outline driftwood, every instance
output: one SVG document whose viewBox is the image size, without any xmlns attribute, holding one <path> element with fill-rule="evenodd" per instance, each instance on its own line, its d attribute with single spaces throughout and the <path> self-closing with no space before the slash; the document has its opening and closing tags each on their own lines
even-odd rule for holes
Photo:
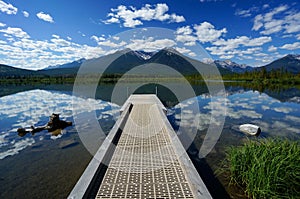
<svg viewBox="0 0 300 199">
<path fill-rule="evenodd" d="M 53 113 L 50 117 L 49 121 L 46 125 L 42 126 L 38 126 L 36 127 L 32 126 L 29 128 L 19 128 L 17 129 L 18 135 L 22 137 L 26 135 L 27 133 L 31 133 L 33 135 L 38 132 L 45 130 L 48 130 L 48 132 L 53 132 L 57 130 L 60 130 L 72 125 L 72 122 L 68 121 L 64 121 L 59 119 L 59 114 L 55 114 Z"/>
</svg>

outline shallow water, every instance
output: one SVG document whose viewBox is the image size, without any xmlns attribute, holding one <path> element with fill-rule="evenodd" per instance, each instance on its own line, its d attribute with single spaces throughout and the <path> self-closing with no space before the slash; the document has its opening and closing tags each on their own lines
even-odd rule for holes
<svg viewBox="0 0 300 199">
<path fill-rule="evenodd" d="M 120 106 L 116 104 L 102 100 L 110 97 L 101 95 L 96 99 L 84 98 L 73 96 L 70 91 L 59 91 L 39 89 L 35 89 L 2 96 L 0 100 L 0 198 L 65 198 L 70 192 L 92 157 L 89 145 L 97 138 L 94 148 L 98 148 L 118 117 Z M 179 137 L 186 133 L 193 141 L 193 149 L 189 152 L 194 155 L 200 150 L 210 125 L 220 125 L 217 117 L 224 116 L 225 122 L 213 148 L 206 157 L 207 162 L 214 171 L 224 156 L 224 151 L 227 146 L 238 145 L 250 137 L 236 130 L 240 124 L 249 123 L 255 124 L 261 127 L 262 132 L 259 138 L 280 136 L 292 139 L 299 139 L 300 130 L 300 109 L 299 96 L 293 92 L 293 94 L 284 93 L 280 94 L 260 93 L 256 91 L 246 90 L 236 87 L 231 87 L 226 89 L 225 100 L 217 96 L 212 97 L 206 93 L 200 92 L 197 97 L 188 99 L 176 104 L 176 100 L 170 99 L 162 92 L 158 94 L 166 105 L 170 105 L 168 112 L 168 118 L 172 125 L 178 131 Z M 63 130 L 57 137 L 46 131 L 40 132 L 34 135 L 28 134 L 23 137 L 18 136 L 16 132 L 18 127 L 39 126 L 46 124 L 50 115 L 54 113 L 59 113 L 62 120 L 74 122 L 74 117 L 80 116 L 84 119 L 87 114 L 94 111 L 103 133 L 99 133 L 88 123 L 74 125 Z M 219 114 L 214 118 L 211 113 L 213 107 Z M 187 142 L 186 148 L 188 149 L 191 142 Z M 199 106 L 199 112 L 194 108 Z M 195 119 L 198 123 L 192 124 Z M 87 141 L 86 136 L 92 141 Z M 284 96 L 283 99 L 277 96 Z M 221 180 L 222 184 L 227 183 Z M 68 146 L 68 142 L 73 143 Z"/>
</svg>

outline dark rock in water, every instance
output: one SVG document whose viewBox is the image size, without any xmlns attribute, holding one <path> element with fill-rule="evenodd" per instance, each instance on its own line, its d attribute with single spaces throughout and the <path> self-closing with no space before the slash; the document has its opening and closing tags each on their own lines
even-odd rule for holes
<svg viewBox="0 0 300 199">
<path fill-rule="evenodd" d="M 59 146 L 62 150 L 63 149 L 74 146 L 80 143 L 78 142 L 77 141 L 73 139 L 68 139 L 70 140 L 65 140 L 60 142 Z"/>
</svg>

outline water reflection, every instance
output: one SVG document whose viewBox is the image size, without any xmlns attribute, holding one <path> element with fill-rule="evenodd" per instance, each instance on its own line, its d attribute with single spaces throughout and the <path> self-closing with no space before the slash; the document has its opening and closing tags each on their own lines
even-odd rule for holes
<svg viewBox="0 0 300 199">
<path fill-rule="evenodd" d="M 47 140 L 53 139 L 53 140 L 61 138 L 71 133 L 76 133 L 76 130 L 74 126 L 65 129 L 61 128 L 53 129 L 49 132 L 42 132 L 32 136 L 28 134 L 20 138 L 17 133 L 18 128 L 22 128 L 30 126 L 43 126 L 48 120 L 49 116 L 53 113 L 59 113 L 62 121 L 69 121 L 73 122 L 73 118 L 72 111 L 76 108 L 78 113 L 83 113 L 87 111 L 96 111 L 96 116 L 100 124 L 110 123 L 117 117 L 119 106 L 105 101 L 92 99 L 86 99 L 72 96 L 63 92 L 39 90 L 33 90 L 6 96 L 0 98 L 0 159 L 17 154 L 29 146 Z M 76 105 L 72 106 L 72 102 Z"/>
<path fill-rule="evenodd" d="M 188 129 L 192 125 L 190 122 L 191 118 L 197 117 L 200 119 L 198 131 L 205 131 L 211 123 L 218 123 L 217 119 L 211 116 L 211 107 L 218 107 L 218 114 L 226 114 L 226 121 L 224 129 L 230 131 L 236 131 L 235 133 L 239 133 L 235 127 L 245 123 L 251 123 L 261 127 L 263 136 L 293 136 L 291 137 L 299 136 L 300 132 L 300 104 L 293 102 L 282 102 L 269 96 L 266 94 L 255 91 L 244 91 L 240 90 L 237 92 L 228 92 L 226 102 L 218 100 L 218 97 L 212 97 L 207 94 L 200 95 L 182 102 L 170 109 L 168 117 L 175 129 L 179 126 L 184 126 Z M 192 108 L 194 103 L 198 103 L 200 108 L 200 113 L 195 115 Z M 226 113 L 222 110 L 227 106 Z"/>
<path fill-rule="evenodd" d="M 212 117 L 211 111 L 211 107 L 215 107 L 219 114 L 226 114 L 226 121 L 224 129 L 235 133 L 240 133 L 233 127 L 246 123 L 251 123 L 261 127 L 262 131 L 262 136 L 291 136 L 300 134 L 300 104 L 296 103 L 297 96 L 292 97 L 284 102 L 283 102 L 264 93 L 260 93 L 256 91 L 246 91 L 241 88 L 232 88 L 227 90 L 227 100 L 221 100 L 216 96 L 212 97 L 208 94 L 202 94 L 194 98 L 188 99 L 176 105 L 168 110 L 168 117 L 175 130 L 179 125 L 187 128 L 186 133 L 194 133 L 189 131 L 194 125 L 198 125 L 198 131 L 205 133 L 210 124 L 219 124 L 217 118 Z M 39 133 L 34 136 L 22 134 L 23 138 L 17 135 L 17 129 L 29 126 L 41 126 L 47 123 L 49 115 L 53 113 L 60 113 L 61 120 L 73 122 L 73 109 L 83 115 L 87 112 L 96 110 L 96 116 L 102 126 L 109 132 L 118 114 L 119 106 L 106 101 L 91 99 L 86 99 L 72 96 L 65 92 L 41 90 L 37 89 L 6 96 L 0 98 L 0 159 L 16 154 L 28 147 L 36 143 L 51 139 L 59 139 L 71 133 L 76 133 L 74 126 L 62 130 L 58 129 L 52 132 L 44 132 Z M 200 108 L 200 113 L 195 114 L 193 108 L 196 102 Z M 199 124 L 193 124 L 189 121 L 198 117 Z M 89 129 L 89 124 L 87 123 L 83 128 Z M 225 105 L 228 109 L 224 112 Z M 72 101 L 76 103 L 72 107 Z M 192 138 L 196 135 L 190 135 Z"/>
</svg>

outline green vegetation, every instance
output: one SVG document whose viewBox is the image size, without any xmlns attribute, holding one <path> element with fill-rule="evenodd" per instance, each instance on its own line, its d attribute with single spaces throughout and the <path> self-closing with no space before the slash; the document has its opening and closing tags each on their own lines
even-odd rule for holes
<svg viewBox="0 0 300 199">
<path fill-rule="evenodd" d="M 288 85 L 300 84 L 300 74 L 293 74 L 282 68 L 278 70 L 272 70 L 268 72 L 265 68 L 260 69 L 262 70 L 257 70 L 250 72 L 246 72 L 242 74 L 238 74 L 236 73 L 228 75 L 224 75 L 223 78 L 225 80 L 230 80 L 243 81 L 255 83 L 259 83 L 264 85 L 279 84 L 290 84 Z"/>
<path fill-rule="evenodd" d="M 264 67 L 260 70 L 256 70 L 251 72 L 246 72 L 242 74 L 234 73 L 223 73 L 222 78 L 214 76 L 208 76 L 204 79 L 218 80 L 222 81 L 223 78 L 225 84 L 231 86 L 241 86 L 245 88 L 256 90 L 262 92 L 266 89 L 274 91 L 295 87 L 300 88 L 300 74 L 294 74 L 290 73 L 282 68 L 278 70 L 272 70 L 268 72 Z M 22 71 L 16 74 L 11 73 L 7 74 L 3 73 L 2 76 L 0 74 L 0 84 L 32 85 L 41 84 L 73 84 L 76 78 L 76 74 L 72 74 L 65 71 L 67 73 L 55 74 L 44 74 L 40 73 L 32 74 L 27 74 L 28 71 L 23 71 L 23 69 L 17 69 Z M 137 82 L 144 81 L 142 82 L 165 81 L 180 81 L 184 78 L 174 76 L 174 77 L 163 75 L 154 75 L 156 76 L 137 74 L 132 74 L 123 79 L 123 81 L 130 82 Z M 100 79 L 98 83 L 114 83 L 118 82 L 121 77 L 122 79 L 122 74 L 114 73 L 115 74 L 103 74 Z M 192 74 L 188 75 L 184 75 L 185 80 L 189 81 L 192 85 L 203 84 L 204 78 L 199 74 Z M 84 78 L 84 82 L 89 83 L 93 82 L 99 78 L 99 74 L 86 74 L 80 78 Z M 3 69 L 7 69 L 2 67 Z"/>
<path fill-rule="evenodd" d="M 282 140 L 277 138 L 275 139 L 266 139 L 259 141 L 249 141 L 240 147 L 232 147 L 228 150 L 226 159 L 221 172 L 229 172 L 230 174 L 231 183 L 243 187 L 248 197 L 255 198 L 298 198 L 300 194 L 300 150 L 299 141 Z"/>
</svg>

